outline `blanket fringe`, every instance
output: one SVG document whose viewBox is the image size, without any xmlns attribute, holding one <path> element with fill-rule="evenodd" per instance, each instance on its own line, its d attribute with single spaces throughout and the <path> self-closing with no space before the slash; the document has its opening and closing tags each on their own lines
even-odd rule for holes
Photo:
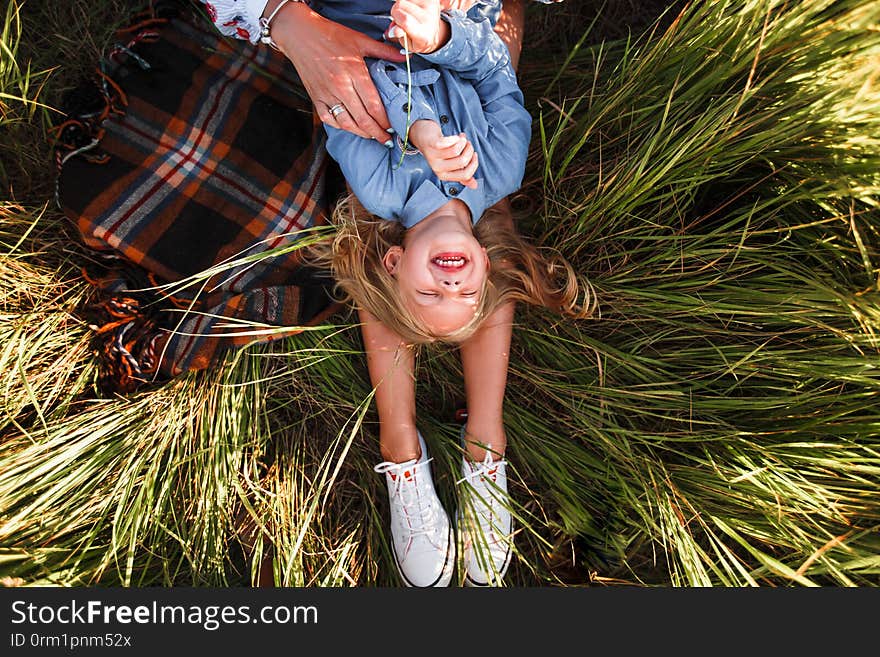
<svg viewBox="0 0 880 657">
<path fill-rule="evenodd" d="M 130 393 L 144 385 L 158 381 L 160 354 L 168 332 L 159 325 L 151 309 L 151 304 L 123 291 L 113 292 L 120 280 L 119 276 L 111 272 L 100 278 L 93 277 L 83 268 L 82 275 L 98 292 L 99 299 L 83 308 L 92 333 L 92 347 L 98 357 L 99 367 L 99 385 L 104 392 Z"/>
</svg>

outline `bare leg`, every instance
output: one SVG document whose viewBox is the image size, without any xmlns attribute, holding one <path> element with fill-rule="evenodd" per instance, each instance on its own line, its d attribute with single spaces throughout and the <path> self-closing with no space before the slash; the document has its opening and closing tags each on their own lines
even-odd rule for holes
<svg viewBox="0 0 880 657">
<path fill-rule="evenodd" d="M 473 461 L 482 461 L 485 457 L 485 447 L 490 446 L 495 460 L 504 454 L 507 442 L 503 424 L 502 409 L 506 385 L 512 327 L 515 304 L 509 303 L 498 308 L 468 341 L 462 344 L 460 348 L 464 375 L 468 412 L 466 440 L 469 454 Z"/>
<path fill-rule="evenodd" d="M 384 461 L 375 468 L 377 472 L 382 472 L 388 489 L 391 521 L 390 526 L 393 555 L 402 578 L 407 585 L 417 587 L 444 587 L 450 585 L 455 569 L 455 543 L 450 521 L 433 485 L 427 454 L 422 454 L 415 422 L 414 358 L 412 350 L 402 340 L 367 311 L 362 310 L 360 314 L 370 376 L 375 389 L 375 401 L 380 421 L 380 448 Z M 407 465 L 402 464 L 418 458 L 418 463 Z"/>
<path fill-rule="evenodd" d="M 375 389 L 375 401 L 380 423 L 380 451 L 384 460 L 401 463 L 420 456 L 415 417 L 414 355 L 412 351 L 397 334 L 389 329 L 366 310 L 360 310 L 361 328 L 371 382 Z"/>
<path fill-rule="evenodd" d="M 485 446 L 491 446 L 494 459 L 505 453 L 507 443 L 503 425 L 502 408 L 507 379 L 510 345 L 515 304 L 510 303 L 498 308 L 471 338 L 460 346 L 464 376 L 468 413 L 466 441 L 468 452 L 472 460 L 481 461 L 485 458 Z M 502 12 L 496 25 L 496 31 L 508 47 L 514 69 L 518 65 L 524 29 L 525 6 L 523 0 L 504 0 Z M 509 218 L 509 227 L 514 227 L 509 200 L 504 199 L 495 206 Z"/>
<path fill-rule="evenodd" d="M 482 461 L 485 457 L 485 447 L 490 445 L 494 460 L 504 454 L 507 442 L 503 424 L 503 403 L 506 385 L 515 303 L 507 303 L 496 309 L 471 338 L 461 344 L 460 349 L 464 376 L 468 416 L 466 428 L 466 439 L 468 451 L 472 461 Z M 509 200 L 505 198 L 496 204 L 495 208 L 502 211 L 507 227 L 513 228 L 512 213 Z"/>
</svg>

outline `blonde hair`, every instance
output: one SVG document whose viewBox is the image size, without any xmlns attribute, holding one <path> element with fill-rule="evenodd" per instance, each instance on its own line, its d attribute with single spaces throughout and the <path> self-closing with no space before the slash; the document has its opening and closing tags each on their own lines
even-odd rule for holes
<svg viewBox="0 0 880 657">
<path fill-rule="evenodd" d="M 384 268 L 383 257 L 391 246 L 402 245 L 405 229 L 400 223 L 373 216 L 351 194 L 337 202 L 332 219 L 337 229 L 330 239 L 309 247 L 307 257 L 313 263 L 330 269 L 342 301 L 352 301 L 369 312 L 409 344 L 425 344 L 439 341 L 456 345 L 470 337 L 497 308 L 509 301 L 519 301 L 546 308 L 572 318 L 586 318 L 592 313 L 595 299 L 591 285 L 578 277 L 570 264 L 553 249 L 535 247 L 504 222 L 505 213 L 495 207 L 488 209 L 474 227 L 474 235 L 487 252 L 490 266 L 473 319 L 456 331 L 443 335 L 432 334 L 407 306 L 392 275 Z"/>
</svg>

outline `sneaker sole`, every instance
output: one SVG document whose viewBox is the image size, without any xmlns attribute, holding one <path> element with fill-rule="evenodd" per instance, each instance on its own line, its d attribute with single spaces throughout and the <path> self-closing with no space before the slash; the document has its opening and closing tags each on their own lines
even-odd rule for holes
<svg viewBox="0 0 880 657">
<path fill-rule="evenodd" d="M 464 584 L 466 587 L 489 588 L 494 587 L 488 580 L 483 583 L 474 580 L 467 571 L 467 565 L 464 564 L 465 579 Z M 505 576 L 512 558 L 512 549 L 508 546 L 504 562 L 497 576 L 497 580 L 502 580 Z M 460 522 L 460 518 L 456 517 L 456 533 L 462 538 L 463 532 L 458 529 Z M 463 539 L 459 538 L 460 551 L 464 555 L 463 544 Z M 513 534 L 513 522 L 511 522 L 511 537 Z"/>
<path fill-rule="evenodd" d="M 425 586 L 418 586 L 412 583 L 406 576 L 401 568 L 393 541 L 391 546 L 394 557 L 395 564 L 403 582 L 407 587 L 416 588 L 448 587 L 451 582 L 455 564 L 455 556 L 456 552 L 452 527 L 448 529 L 447 552 L 443 568 L 437 579 L 432 583 Z"/>
</svg>

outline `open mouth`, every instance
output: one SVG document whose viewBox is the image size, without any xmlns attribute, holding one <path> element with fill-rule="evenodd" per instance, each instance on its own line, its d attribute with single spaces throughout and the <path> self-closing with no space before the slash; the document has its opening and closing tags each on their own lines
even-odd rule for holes
<svg viewBox="0 0 880 657">
<path fill-rule="evenodd" d="M 462 269 L 468 262 L 467 258 L 464 254 L 458 253 L 442 253 L 432 257 L 431 262 L 442 269 L 448 271 L 456 271 Z"/>
</svg>

